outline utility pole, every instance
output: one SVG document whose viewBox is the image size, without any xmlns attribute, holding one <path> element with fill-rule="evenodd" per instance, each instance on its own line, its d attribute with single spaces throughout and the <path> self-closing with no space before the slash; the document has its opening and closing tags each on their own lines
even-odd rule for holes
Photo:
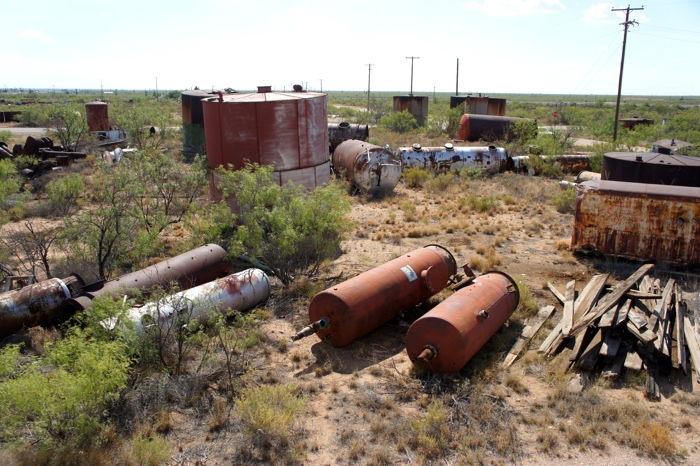
<svg viewBox="0 0 700 466">
<path fill-rule="evenodd" d="M 370 92 L 371 76 L 371 72 L 373 64 L 366 64 L 367 67 L 368 65 L 368 82 L 367 103 L 367 112 L 368 122 L 369 122 L 370 102 Z"/>
<path fill-rule="evenodd" d="M 639 23 L 634 20 L 630 21 L 629 18 L 630 11 L 643 10 L 643 6 L 640 8 L 630 8 L 629 3 L 627 8 L 611 9 L 611 11 L 626 11 L 626 16 L 625 21 L 620 25 L 624 25 L 624 31 L 622 52 L 617 95 L 614 129 L 613 143 L 617 140 L 618 126 L 619 113 L 621 94 L 621 88 L 622 84 L 624 63 L 626 44 L 627 33 L 630 25 L 636 25 Z"/>
<path fill-rule="evenodd" d="M 458 96 L 459 94 L 458 87 L 459 89 L 459 58 L 457 58 L 456 80 L 456 89 L 455 96 Z"/>
<path fill-rule="evenodd" d="M 320 79 L 320 91 L 322 94 L 323 90 L 322 83 L 323 83 L 323 79 Z"/>
<path fill-rule="evenodd" d="M 155 77 L 155 94 L 157 100 L 158 98 L 158 88 L 157 77 Z"/>
<path fill-rule="evenodd" d="M 406 57 L 406 59 L 411 59 L 411 81 L 410 96 L 413 96 L 413 91 L 412 93 L 413 85 L 413 64 L 415 59 L 420 59 L 420 57 L 416 57 L 412 56 L 410 57 Z"/>
</svg>

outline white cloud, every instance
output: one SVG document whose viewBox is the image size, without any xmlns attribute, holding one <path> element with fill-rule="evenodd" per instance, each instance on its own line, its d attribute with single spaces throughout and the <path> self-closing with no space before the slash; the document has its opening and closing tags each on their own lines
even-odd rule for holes
<svg viewBox="0 0 700 466">
<path fill-rule="evenodd" d="M 34 40 L 42 42 L 49 43 L 53 42 L 53 38 L 51 38 L 48 34 L 43 31 L 33 29 L 29 29 L 20 32 L 19 35 L 21 38 Z"/>
<path fill-rule="evenodd" d="M 616 7 L 612 4 L 603 2 L 590 7 L 584 12 L 583 21 L 596 24 L 611 24 L 624 22 L 626 15 L 624 11 L 612 11 L 613 8 L 619 9 L 626 7 L 622 6 Z M 639 23 L 647 23 L 650 21 L 649 17 L 640 11 L 630 11 L 630 21 L 635 20 Z"/>
<path fill-rule="evenodd" d="M 541 14 L 554 13 L 565 10 L 565 6 L 558 0 L 482 0 L 481 2 L 475 1 L 467 2 L 464 7 L 479 10 L 489 16 L 500 17 L 517 16 Z"/>
</svg>

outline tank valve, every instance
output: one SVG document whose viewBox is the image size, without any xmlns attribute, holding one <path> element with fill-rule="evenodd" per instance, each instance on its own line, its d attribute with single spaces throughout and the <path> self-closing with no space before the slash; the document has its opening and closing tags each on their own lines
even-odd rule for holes
<svg viewBox="0 0 700 466">
<path fill-rule="evenodd" d="M 489 314 L 486 310 L 482 310 L 477 313 L 477 319 L 481 322 L 489 318 Z"/>
<path fill-rule="evenodd" d="M 295 334 L 292 338 L 293 341 L 296 341 L 302 338 L 309 336 L 313 334 L 318 330 L 322 330 L 328 328 L 328 323 L 326 319 L 321 319 L 305 327 Z"/>
<path fill-rule="evenodd" d="M 417 358 L 418 361 L 422 363 L 426 363 L 431 360 L 437 355 L 437 351 L 436 348 L 431 345 L 426 345 L 423 350 L 419 355 Z"/>
</svg>

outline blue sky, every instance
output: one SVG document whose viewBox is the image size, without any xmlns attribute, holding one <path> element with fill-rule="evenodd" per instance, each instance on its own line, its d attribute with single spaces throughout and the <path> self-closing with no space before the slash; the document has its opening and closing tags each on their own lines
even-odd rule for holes
<svg viewBox="0 0 700 466">
<path fill-rule="evenodd" d="M 367 90 L 368 64 L 372 63 L 371 90 L 408 93 L 411 83 L 411 61 L 405 57 L 414 56 L 413 94 L 456 91 L 456 59 L 460 59 L 459 92 L 499 93 L 616 94 L 622 44 L 624 13 L 612 13 L 610 8 L 625 8 L 627 3 L 555 0 L 347 0 L 330 2 L 317 0 L 214 0 L 186 1 L 29 0 L 3 2 L 3 39 L 0 48 L 0 86 L 31 88 L 81 88 L 154 89 L 157 77 L 158 89 L 224 88 L 253 89 L 258 85 L 272 85 L 277 91 L 300 82 L 313 90 Z M 629 31 L 623 85 L 624 95 L 700 95 L 700 0 L 654 0 L 629 4 L 634 8 L 644 6 L 644 10 L 631 12 L 630 18 L 640 23 Z"/>
</svg>

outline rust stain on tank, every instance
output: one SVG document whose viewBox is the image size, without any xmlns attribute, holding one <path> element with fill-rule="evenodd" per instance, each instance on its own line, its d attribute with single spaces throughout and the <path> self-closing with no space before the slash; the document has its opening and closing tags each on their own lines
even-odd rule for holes
<svg viewBox="0 0 700 466">
<path fill-rule="evenodd" d="M 639 260 L 655 260 L 680 264 L 700 264 L 700 249 L 697 245 L 696 239 L 700 233 L 700 188 L 683 187 L 609 181 L 587 181 L 578 186 L 571 250 L 593 252 Z"/>
</svg>

